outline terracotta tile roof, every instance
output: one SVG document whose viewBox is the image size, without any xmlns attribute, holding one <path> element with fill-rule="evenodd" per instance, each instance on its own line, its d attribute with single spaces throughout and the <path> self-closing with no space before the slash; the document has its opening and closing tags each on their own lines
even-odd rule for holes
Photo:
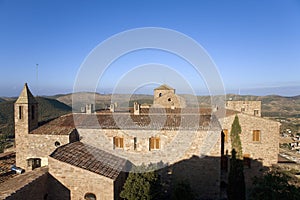
<svg viewBox="0 0 300 200">
<path fill-rule="evenodd" d="M 68 114 L 55 119 L 37 128 L 30 132 L 30 134 L 35 134 L 62 135 L 68 135 L 72 132 L 75 131 L 75 128 L 73 120 L 72 114 Z"/>
<path fill-rule="evenodd" d="M 115 180 L 122 171 L 129 171 L 132 165 L 130 162 L 125 159 L 121 158 L 99 149 L 83 143 L 79 142 L 75 142 L 59 147 L 49 156 L 55 159 L 72 165 L 101 175 L 109 178 Z"/>
<path fill-rule="evenodd" d="M 11 171 L 11 166 L 15 164 L 15 153 L 13 152 L 9 152 L 5 153 L 1 153 L 0 156 L 0 183 L 4 182 L 13 177 L 17 175 L 15 173 Z"/>
<path fill-rule="evenodd" d="M 46 167 L 41 167 L 31 171 L 27 172 L 23 174 L 18 175 L 15 177 L 8 180 L 3 183 L 0 184 L 0 199 L 6 199 L 17 191 L 27 186 L 31 183 L 39 178 L 44 175 L 47 175 L 48 171 L 48 168 Z"/>
<path fill-rule="evenodd" d="M 68 135 L 75 130 L 74 119 L 76 122 L 76 128 L 86 128 L 93 129 L 97 128 L 106 129 L 120 129 L 157 130 L 174 130 L 183 129 L 187 130 L 194 129 L 207 129 L 211 127 L 212 118 L 211 109 L 202 108 L 204 109 L 187 108 L 183 109 L 178 108 L 173 110 L 172 109 L 148 108 L 140 109 L 140 115 L 133 115 L 132 109 L 112 113 L 106 111 L 102 111 L 96 114 L 70 114 L 62 116 L 43 125 L 31 132 L 31 134 L 39 134 L 62 135 Z M 238 113 L 237 111 L 226 110 L 226 116 L 229 116 Z M 160 123 L 164 121 L 164 125 Z M 121 127 L 117 126 L 121 124 Z"/>
</svg>

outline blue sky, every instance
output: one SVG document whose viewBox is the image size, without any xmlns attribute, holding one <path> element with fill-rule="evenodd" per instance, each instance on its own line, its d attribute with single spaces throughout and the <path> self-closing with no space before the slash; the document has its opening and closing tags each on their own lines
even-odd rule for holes
<svg viewBox="0 0 300 200">
<path fill-rule="evenodd" d="M 79 69 L 86 56 L 100 43 L 113 35 L 129 29 L 145 27 L 161 27 L 176 30 L 196 40 L 210 55 L 217 67 L 221 76 L 227 93 L 255 94 L 260 95 L 277 94 L 289 96 L 300 95 L 300 1 L 282 0 L 233 1 L 201 0 L 194 1 L 156 0 L 91 1 L 27 0 L 0 0 L 0 96 L 17 96 L 20 92 L 24 83 L 28 82 L 33 94 L 46 95 L 71 92 Z M 117 80 L 116 72 L 120 72 L 119 67 L 124 65 L 124 73 L 131 68 L 144 63 L 155 62 L 171 65 L 179 72 L 186 73 L 192 85 L 200 94 L 205 92 L 203 81 L 195 76 L 189 66 L 174 56 L 164 52 L 147 50 L 123 57 L 118 60 L 118 67 L 110 66 L 99 85 L 99 92 L 110 92 Z M 36 66 L 37 62 L 39 66 L 38 82 L 36 78 Z M 168 75 L 165 82 L 168 83 Z M 178 91 L 184 93 L 184 89 Z"/>
</svg>

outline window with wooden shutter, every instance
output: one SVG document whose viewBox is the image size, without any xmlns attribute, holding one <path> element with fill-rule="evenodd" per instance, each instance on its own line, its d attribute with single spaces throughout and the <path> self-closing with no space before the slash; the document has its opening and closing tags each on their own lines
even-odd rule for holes
<svg viewBox="0 0 300 200">
<path fill-rule="evenodd" d="M 260 141 L 260 130 L 253 130 L 253 141 L 257 141 L 255 142 Z"/>
<path fill-rule="evenodd" d="M 121 137 L 115 137 L 113 138 L 114 148 L 123 148 L 124 146 L 124 139 Z"/>
<path fill-rule="evenodd" d="M 160 138 L 156 137 L 151 137 L 149 140 L 149 150 L 160 149 Z"/>
</svg>

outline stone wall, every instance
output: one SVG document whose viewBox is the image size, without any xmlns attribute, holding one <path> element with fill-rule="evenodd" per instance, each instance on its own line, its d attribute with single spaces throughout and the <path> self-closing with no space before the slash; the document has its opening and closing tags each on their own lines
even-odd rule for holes
<svg viewBox="0 0 300 200">
<path fill-rule="evenodd" d="M 188 159 L 194 155 L 199 156 L 204 153 L 205 155 L 214 156 L 220 156 L 220 150 L 221 146 L 220 135 L 221 130 L 217 130 L 212 132 L 208 131 L 195 131 L 183 130 L 179 131 L 163 130 L 159 131 L 147 130 L 132 130 L 88 129 L 78 129 L 81 138 L 81 142 L 91 145 L 115 155 L 129 160 L 135 165 L 154 163 L 162 162 L 171 164 L 179 161 L 183 159 Z M 154 137 L 160 138 L 160 149 L 149 150 L 149 138 Z M 124 146 L 123 148 L 114 148 L 113 139 L 115 136 L 123 138 Z M 136 149 L 134 149 L 134 138 L 136 138 Z"/>
<path fill-rule="evenodd" d="M 70 190 L 71 199 L 83 200 L 86 193 L 91 193 L 95 194 L 97 199 L 103 199 L 108 200 L 119 199 L 119 194 L 114 194 L 114 180 L 105 177 L 91 172 L 59 161 L 49 157 L 49 173 L 63 185 Z M 124 184 L 119 183 L 122 185 Z"/>
<path fill-rule="evenodd" d="M 240 135 L 242 146 L 243 154 L 250 154 L 250 158 L 253 160 L 257 160 L 265 166 L 270 166 L 277 163 L 278 159 L 279 147 L 279 132 L 280 124 L 277 122 L 259 117 L 243 114 L 238 114 L 239 121 L 241 126 L 242 132 Z M 235 114 L 224 119 L 222 127 L 228 130 L 228 142 L 225 142 L 225 152 L 231 153 L 231 145 L 230 134 L 231 126 L 233 122 Z M 260 130 L 260 141 L 253 141 L 253 130 Z"/>
<path fill-rule="evenodd" d="M 18 136 L 18 140 L 16 140 L 16 165 L 21 168 L 26 170 L 30 170 L 27 166 L 27 159 L 30 158 L 41 158 L 41 166 L 45 166 L 48 165 L 48 155 L 50 155 L 57 147 L 56 145 L 55 147 L 55 142 L 59 142 L 61 146 L 62 145 L 69 143 L 69 136 L 67 135 L 47 135 L 27 134 L 22 134 Z"/>
<path fill-rule="evenodd" d="M 177 108 L 182 108 L 186 107 L 185 100 L 181 97 L 175 94 L 174 91 L 175 90 L 155 90 L 154 92 L 154 96 L 153 107 L 157 107 L 172 108 L 172 107 Z"/>
<path fill-rule="evenodd" d="M 227 101 L 226 103 L 226 107 L 227 109 L 239 111 L 239 112 L 251 115 L 260 116 L 261 116 L 261 101 Z"/>
</svg>

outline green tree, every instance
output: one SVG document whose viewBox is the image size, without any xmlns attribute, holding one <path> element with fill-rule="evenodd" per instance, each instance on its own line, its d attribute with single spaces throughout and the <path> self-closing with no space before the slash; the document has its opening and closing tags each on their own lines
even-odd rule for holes
<svg viewBox="0 0 300 200">
<path fill-rule="evenodd" d="M 228 180 L 227 195 L 229 200 L 243 200 L 246 198 L 245 195 L 245 185 L 243 161 L 242 147 L 240 138 L 241 130 L 242 132 L 239 122 L 238 116 L 236 115 L 233 123 L 231 129 L 230 135 L 231 139 L 232 151 L 232 157 L 230 161 L 230 171 L 228 176 Z"/>
<path fill-rule="evenodd" d="M 160 178 L 157 172 L 142 165 L 133 169 L 133 171 L 129 173 L 128 177 L 123 187 L 123 189 L 120 195 L 120 197 L 128 200 L 147 200 L 158 199 L 160 194 L 161 183 L 160 182 Z"/>
<path fill-rule="evenodd" d="M 292 178 L 282 172 L 276 170 L 272 170 L 272 171 L 267 172 L 264 176 L 259 178 L 255 177 L 253 183 L 254 187 L 251 193 L 250 198 L 252 200 L 279 200 L 283 199 L 286 200 L 290 200 L 299 199 L 300 195 L 300 188 L 299 188 L 295 186 L 290 183 Z"/>
<path fill-rule="evenodd" d="M 230 134 L 231 140 L 232 150 L 233 148 L 236 152 L 236 158 L 239 159 L 243 159 L 242 147 L 240 137 L 241 131 L 242 133 L 241 127 L 239 123 L 239 119 L 237 115 L 236 115 L 232 125 L 231 128 Z"/>
</svg>

